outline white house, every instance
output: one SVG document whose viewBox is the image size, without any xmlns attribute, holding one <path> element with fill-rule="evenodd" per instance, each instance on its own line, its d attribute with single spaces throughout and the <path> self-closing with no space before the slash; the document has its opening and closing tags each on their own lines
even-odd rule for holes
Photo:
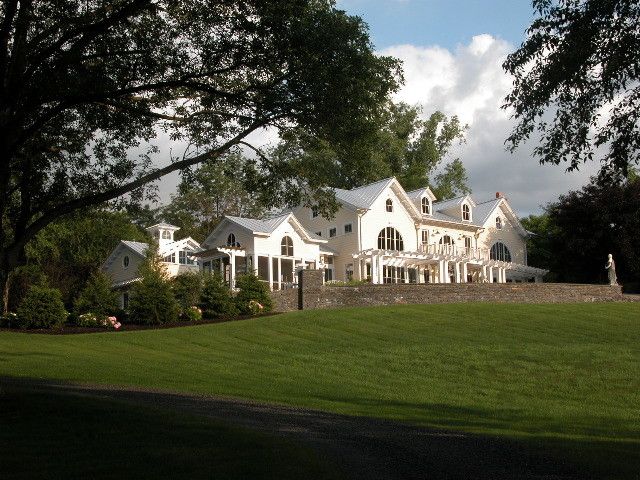
<svg viewBox="0 0 640 480">
<path fill-rule="evenodd" d="M 219 269 L 233 286 L 236 273 L 252 271 L 273 288 L 281 288 L 295 281 L 294 270 L 301 268 L 320 268 L 325 270 L 325 280 L 369 280 L 374 283 L 457 283 L 474 282 L 541 281 L 546 271 L 527 265 L 526 241 L 527 233 L 504 197 L 498 193 L 495 199 L 479 203 L 468 195 L 438 203 L 429 188 L 406 192 L 395 178 L 388 178 L 369 185 L 348 190 L 334 189 L 340 208 L 332 219 L 323 218 L 316 209 L 301 206 L 288 213 L 266 220 L 226 217 L 203 244 L 205 252 L 200 253 L 203 269 Z"/>
<path fill-rule="evenodd" d="M 146 229 L 151 234 L 158 246 L 158 255 L 163 259 L 162 263 L 170 277 L 173 277 L 181 273 L 191 271 L 197 272 L 199 267 L 194 253 L 200 249 L 200 244 L 190 237 L 174 241 L 174 234 L 180 228 L 166 223 L 159 223 Z M 140 280 L 138 269 L 145 258 L 149 247 L 147 243 L 121 240 L 103 264 L 102 269 L 111 279 L 113 288 L 122 290 L 121 295 L 121 304 L 123 308 L 127 307 L 129 298 L 127 289 L 133 283 Z"/>
<path fill-rule="evenodd" d="M 331 268 L 322 262 L 323 256 L 333 254 L 333 250 L 327 248 L 327 241 L 306 230 L 291 212 L 263 220 L 226 216 L 202 244 L 202 250 L 197 255 L 203 270 L 220 272 L 231 286 L 235 286 L 235 279 L 238 274 L 252 272 L 269 284 L 271 289 L 280 289 L 292 285 L 296 280 L 295 270 L 302 268 Z"/>
</svg>

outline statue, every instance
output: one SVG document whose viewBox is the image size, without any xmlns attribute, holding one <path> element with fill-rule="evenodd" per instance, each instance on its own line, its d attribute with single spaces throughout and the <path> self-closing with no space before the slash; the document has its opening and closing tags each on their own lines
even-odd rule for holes
<svg viewBox="0 0 640 480">
<path fill-rule="evenodd" d="M 615 263 L 612 257 L 612 254 L 609 254 L 607 263 L 604 268 L 608 271 L 608 276 L 609 284 L 613 286 L 618 285 L 617 280 L 615 268 Z"/>
</svg>

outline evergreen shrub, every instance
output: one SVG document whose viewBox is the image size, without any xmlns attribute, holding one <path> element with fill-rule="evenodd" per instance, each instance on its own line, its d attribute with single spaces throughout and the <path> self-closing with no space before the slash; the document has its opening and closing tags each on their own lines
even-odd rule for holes
<svg viewBox="0 0 640 480">
<path fill-rule="evenodd" d="M 224 282 L 221 276 L 217 273 L 205 274 L 204 284 L 201 299 L 201 307 L 205 318 L 212 318 L 235 315 L 238 313 L 229 288 Z"/>
<path fill-rule="evenodd" d="M 129 307 L 129 320 L 134 323 L 149 324 L 160 324 L 177 321 L 179 314 L 179 306 L 176 300 L 170 283 L 162 266 L 155 255 L 151 254 L 141 266 L 139 272 L 142 279 L 131 288 Z"/>
<path fill-rule="evenodd" d="M 17 311 L 18 319 L 18 323 L 21 328 L 50 328 L 60 326 L 65 322 L 68 314 L 65 309 L 62 299 L 62 295 L 59 290 L 45 287 L 32 286 L 22 301 Z"/>
<path fill-rule="evenodd" d="M 116 314 L 119 309 L 119 303 L 118 292 L 111 290 L 111 282 L 108 276 L 102 272 L 99 271 L 92 274 L 84 288 L 74 303 L 74 312 L 77 316 L 89 312 L 93 313 L 99 317 L 105 317 Z"/>
<path fill-rule="evenodd" d="M 199 305 L 203 289 L 203 280 L 202 275 L 194 272 L 188 272 L 176 276 L 171 282 L 174 295 L 178 303 L 183 314 L 188 315 L 187 312 L 190 308 Z"/>
<path fill-rule="evenodd" d="M 236 306 L 240 313 L 245 314 L 255 314 L 268 312 L 272 310 L 272 299 L 267 285 L 259 280 L 257 276 L 249 274 L 245 274 L 237 277 L 236 282 L 236 286 L 239 290 L 235 297 Z"/>
</svg>

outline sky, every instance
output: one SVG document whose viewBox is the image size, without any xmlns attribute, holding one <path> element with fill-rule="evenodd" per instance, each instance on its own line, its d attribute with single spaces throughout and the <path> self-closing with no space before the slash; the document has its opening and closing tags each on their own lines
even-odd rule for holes
<svg viewBox="0 0 640 480">
<path fill-rule="evenodd" d="M 512 154 L 506 151 L 504 143 L 514 124 L 509 112 L 500 108 L 511 86 L 511 78 L 501 69 L 504 58 L 521 44 L 533 16 L 531 0 L 337 0 L 337 6 L 350 14 L 360 16 L 368 25 L 371 38 L 377 52 L 384 55 L 391 55 L 403 61 L 405 83 L 393 100 L 421 106 L 425 118 L 438 109 L 448 116 L 456 115 L 469 126 L 465 143 L 452 149 L 449 160 L 456 157 L 461 159 L 466 168 L 473 197 L 479 202 L 493 198 L 498 191 L 503 193 L 520 216 L 540 213 L 542 206 L 557 199 L 560 194 L 580 188 L 597 170 L 597 164 L 586 165 L 578 172 L 566 173 L 563 166 L 542 166 L 531 155 L 532 145 L 525 145 Z M 161 198 L 166 201 L 175 188 L 178 176 L 172 176 L 160 185 Z M 261 145 L 273 144 L 278 138 L 273 132 L 264 132 L 252 137 L 254 144 Z"/>
</svg>

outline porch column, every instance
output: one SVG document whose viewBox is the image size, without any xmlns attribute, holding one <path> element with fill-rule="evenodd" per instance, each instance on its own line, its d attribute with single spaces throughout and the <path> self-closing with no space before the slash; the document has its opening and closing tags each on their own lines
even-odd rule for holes
<svg viewBox="0 0 640 480">
<path fill-rule="evenodd" d="M 416 283 L 420 284 L 423 283 L 423 271 L 424 267 L 418 266 L 416 268 Z"/>
<path fill-rule="evenodd" d="M 383 285 L 384 281 L 384 263 L 383 256 L 379 254 L 378 258 L 377 269 L 378 279 L 378 283 Z"/>
<path fill-rule="evenodd" d="M 268 270 L 269 288 L 272 292 L 273 290 L 273 267 L 272 256 L 270 253 L 268 256 Z"/>
<path fill-rule="evenodd" d="M 371 264 L 371 281 L 373 284 L 377 284 L 378 282 L 377 267 L 376 269 L 377 263 L 377 256 L 371 254 L 371 260 L 370 258 Z"/>
<path fill-rule="evenodd" d="M 362 260 L 358 258 L 356 264 L 356 260 L 354 260 L 354 269 L 355 279 L 359 281 L 362 280 Z"/>
<path fill-rule="evenodd" d="M 490 266 L 488 267 L 489 283 L 493 283 L 494 278 L 493 275 L 493 266 Z"/>
<path fill-rule="evenodd" d="M 462 283 L 467 283 L 468 279 L 468 264 L 467 262 L 463 262 L 462 265 Z"/>
<path fill-rule="evenodd" d="M 282 290 L 282 266 L 281 257 L 278 257 L 278 289 L 281 290 Z"/>
<path fill-rule="evenodd" d="M 252 255 L 252 256 L 247 257 L 251 259 L 253 274 L 253 275 L 258 276 L 259 276 L 258 265 L 258 256 L 256 255 Z"/>
<path fill-rule="evenodd" d="M 460 262 L 455 262 L 455 266 L 454 264 L 455 270 L 455 283 L 461 283 L 461 267 Z"/>
<path fill-rule="evenodd" d="M 235 264 L 236 266 L 235 257 L 235 253 L 233 250 L 230 255 L 230 280 L 229 285 L 230 283 L 230 288 L 235 288 Z"/>
</svg>

